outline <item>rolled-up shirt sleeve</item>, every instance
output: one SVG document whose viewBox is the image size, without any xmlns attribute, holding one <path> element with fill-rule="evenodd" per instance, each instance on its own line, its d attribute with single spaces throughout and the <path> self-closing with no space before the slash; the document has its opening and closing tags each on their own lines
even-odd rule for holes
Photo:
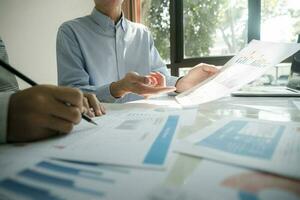
<svg viewBox="0 0 300 200">
<path fill-rule="evenodd" d="M 8 113 L 9 103 L 10 97 L 13 92 L 1 92 L 0 95 L 0 111 L 1 109 L 0 116 L 0 144 L 6 143 L 7 133 L 7 121 Z"/>
<path fill-rule="evenodd" d="M 112 103 L 118 100 L 111 95 L 110 90 L 110 84 L 103 85 L 99 87 L 95 86 L 90 83 L 90 78 L 85 66 L 86 65 L 80 48 L 78 42 L 76 42 L 76 37 L 71 28 L 67 26 L 62 25 L 58 31 L 56 47 L 57 56 L 58 74 L 58 84 L 64 86 L 75 87 L 80 89 L 85 92 L 95 93 L 99 100 L 105 102 L 110 102 Z"/>
</svg>

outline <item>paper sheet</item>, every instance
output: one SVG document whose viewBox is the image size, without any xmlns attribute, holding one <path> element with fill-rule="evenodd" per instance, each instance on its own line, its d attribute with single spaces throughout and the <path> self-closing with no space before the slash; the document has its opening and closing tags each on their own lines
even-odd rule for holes
<svg viewBox="0 0 300 200">
<path fill-rule="evenodd" d="M 158 114 L 161 113 L 167 113 L 170 115 L 180 115 L 180 123 L 184 125 L 185 126 L 190 126 L 194 124 L 198 112 L 198 108 L 196 107 L 183 108 L 182 106 L 178 104 L 174 98 L 160 98 L 158 99 L 153 99 L 141 100 L 124 104 L 118 104 L 104 103 L 103 105 L 107 108 L 108 112 L 108 113 L 113 112 L 121 111 L 140 112 L 144 112 L 145 110 L 153 112 Z"/>
<path fill-rule="evenodd" d="M 32 155 L 8 154 L 9 156 L 0 155 L 1 162 L 0 163 L 1 170 L 0 177 L 0 199 L 16 199 L 20 200 L 37 199 L 49 200 L 72 199 L 103 199 L 107 200 L 124 199 L 130 199 L 135 200 L 145 199 L 154 186 L 163 180 L 165 176 L 163 171 L 155 170 L 150 170 L 136 169 L 100 164 L 91 164 L 79 162 L 68 162 L 56 160 L 34 157 Z M 141 181 L 143 184 L 141 187 Z"/>
<path fill-rule="evenodd" d="M 276 43 L 253 40 L 237 55 L 230 60 L 225 65 L 216 75 L 199 84 L 187 91 L 182 93 L 175 97 L 180 104 L 184 106 L 190 106 L 204 103 L 215 100 L 224 96 L 228 95 L 232 92 L 239 89 L 248 83 L 258 78 L 266 72 L 271 67 L 276 65 L 289 56 L 300 50 L 300 44 L 294 43 Z"/>
<path fill-rule="evenodd" d="M 221 120 L 195 134 L 192 135 L 184 140 L 178 142 L 175 147 L 175 151 L 186 154 L 202 157 L 242 166 L 261 170 L 274 173 L 293 178 L 300 179 L 300 124 L 292 122 L 276 122 L 242 118 L 240 119 L 233 119 Z"/>
<path fill-rule="evenodd" d="M 94 119 L 98 124 L 98 126 L 93 125 L 86 122 L 82 121 L 80 125 L 75 127 L 71 134 L 57 138 L 40 142 L 28 144 L 26 147 L 15 147 L 26 151 L 30 151 L 34 155 L 67 159 L 98 163 L 104 163 L 139 167 L 162 168 L 166 167 L 167 162 L 174 138 L 180 123 L 180 116 L 174 113 L 160 112 L 149 110 L 138 111 L 130 110 L 112 111 L 108 114 Z"/>
<path fill-rule="evenodd" d="M 198 200 L 216 199 L 245 200 L 300 200 L 300 181 L 289 179 L 283 177 L 267 174 L 245 169 L 206 160 L 202 160 L 201 164 L 196 168 L 191 176 L 186 180 L 182 190 L 188 195 L 197 197 Z"/>
<path fill-rule="evenodd" d="M 78 165 L 54 160 L 33 158 L 27 157 L 14 162 L 1 169 L 5 177 L 2 176 L 0 182 L 0 192 L 2 199 L 42 199 L 49 200 L 74 199 L 74 195 L 78 199 L 106 199 L 109 195 L 110 190 L 118 184 L 118 181 L 128 177 L 130 171 L 122 168 L 103 166 L 104 167 L 96 166 L 90 166 Z M 5 163 L 6 160 L 2 160 L 1 164 Z M 11 169 L 13 166 L 15 169 Z"/>
</svg>

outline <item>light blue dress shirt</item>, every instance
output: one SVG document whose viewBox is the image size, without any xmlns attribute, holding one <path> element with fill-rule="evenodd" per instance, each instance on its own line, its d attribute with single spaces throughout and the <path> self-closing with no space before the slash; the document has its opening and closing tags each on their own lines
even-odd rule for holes
<svg viewBox="0 0 300 200">
<path fill-rule="evenodd" d="M 119 21 L 116 25 L 111 19 L 95 9 L 94 9 L 90 15 L 76 19 L 63 23 L 59 29 L 57 37 L 57 51 L 58 77 L 59 85 L 76 87 L 86 92 L 91 92 L 95 93 L 100 101 L 107 102 L 116 102 L 120 103 L 140 99 L 143 97 L 133 94 L 128 94 L 121 98 L 114 98 L 110 92 L 110 84 L 123 78 L 125 74 L 131 71 L 135 71 L 141 75 L 146 75 L 153 71 L 158 71 L 166 76 L 167 86 L 175 86 L 178 77 L 171 77 L 155 46 L 150 32 L 144 25 L 131 22 L 123 17 Z"/>
</svg>

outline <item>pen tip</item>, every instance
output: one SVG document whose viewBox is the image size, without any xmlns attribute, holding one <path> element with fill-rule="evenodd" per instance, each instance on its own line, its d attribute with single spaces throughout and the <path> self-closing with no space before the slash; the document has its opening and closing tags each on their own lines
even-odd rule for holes
<svg viewBox="0 0 300 200">
<path fill-rule="evenodd" d="M 90 122 L 95 125 L 97 126 L 98 124 L 92 120 Z"/>
<path fill-rule="evenodd" d="M 92 120 L 92 119 L 85 114 L 83 112 L 82 117 L 82 118 L 86 120 L 86 121 L 91 123 L 95 125 L 99 125 L 97 123 Z"/>
</svg>

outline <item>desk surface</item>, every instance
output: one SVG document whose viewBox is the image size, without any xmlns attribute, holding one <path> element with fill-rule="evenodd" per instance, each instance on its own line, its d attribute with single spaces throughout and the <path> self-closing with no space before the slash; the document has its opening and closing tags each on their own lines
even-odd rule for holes
<svg viewBox="0 0 300 200">
<path fill-rule="evenodd" d="M 103 199 L 147 199 L 151 200 L 178 199 L 182 200 L 187 199 L 238 199 L 242 200 L 275 199 L 300 199 L 300 182 L 283 178 L 246 169 L 211 161 L 173 153 L 170 165 L 166 171 L 155 171 L 139 169 L 123 168 L 130 171 L 127 177 L 122 179 L 119 184 L 110 188 L 112 195 L 108 198 Z M 216 101 L 204 104 L 198 106 L 198 113 L 195 122 L 192 126 L 188 126 L 182 127 L 179 131 L 178 138 L 184 138 L 205 127 L 210 125 L 217 120 L 229 117 L 243 117 L 267 120 L 290 122 L 300 122 L 300 114 L 299 109 L 295 106 L 294 101 L 300 101 L 300 98 L 257 98 L 227 97 Z M 134 107 L 152 108 L 156 107 L 164 110 L 178 108 L 179 106 L 171 97 L 165 97 L 167 98 L 153 99 L 126 104 L 127 108 Z M 124 105 L 115 105 L 106 104 L 108 109 L 117 109 L 124 108 Z"/>
<path fill-rule="evenodd" d="M 149 183 L 153 189 L 149 190 L 151 194 L 149 199 L 220 199 L 238 199 L 242 200 L 247 199 L 300 199 L 300 182 L 298 182 L 283 178 L 253 171 L 220 163 L 183 155 L 174 154 L 174 158 L 172 163 L 167 171 L 161 174 L 158 182 L 153 181 L 156 176 L 155 172 L 148 180 L 142 179 L 141 183 Z M 201 129 L 210 125 L 217 120 L 230 117 L 243 117 L 284 122 L 300 122 L 300 114 L 299 109 L 295 106 L 294 101 L 300 101 L 300 98 L 288 98 L 242 97 L 227 97 L 216 101 L 204 104 L 198 106 L 198 113 L 194 125 L 183 127 L 179 130 L 178 138 L 182 139 L 196 132 Z M 150 108 L 155 105 L 162 106 L 162 109 L 170 109 L 178 107 L 177 103 L 170 97 L 146 100 L 138 102 L 144 107 L 146 102 Z M 135 107 L 139 104 L 133 103 L 127 106 Z M 133 192 L 137 188 L 132 188 Z"/>
</svg>

